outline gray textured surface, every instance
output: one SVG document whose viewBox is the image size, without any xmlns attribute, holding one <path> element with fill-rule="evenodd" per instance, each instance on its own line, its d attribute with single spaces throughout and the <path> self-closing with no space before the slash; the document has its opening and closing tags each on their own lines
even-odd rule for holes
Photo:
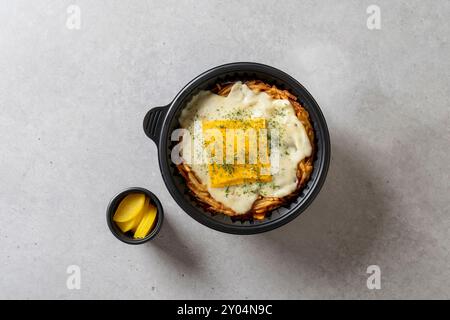
<svg viewBox="0 0 450 320">
<path fill-rule="evenodd" d="M 2 1 L 0 7 L 0 274 L 0 298 L 414 298 L 450 298 L 449 215 L 450 114 L 449 109 L 449 1 L 284 1 L 66 1 Z M 254 236 L 233 236 L 212 231 L 192 220 L 176 205 L 165 188 L 156 163 L 156 147 L 142 134 L 141 121 L 149 107 L 166 104 L 186 82 L 201 72 L 219 64 L 235 61 L 260 61 L 286 71 L 303 83 L 318 100 L 328 121 L 332 139 L 333 152 L 331 168 L 324 190 L 306 213 L 290 224 L 270 233 Z M 122 244 L 111 235 L 105 223 L 105 207 L 113 194 L 129 186 L 145 186 L 159 196 L 165 206 L 166 222 L 159 239 L 137 248 Z M 371 31 L 366 28 L 366 7 L 375 2 L 382 10 L 382 30 Z M 366 266 L 378 264 L 382 272 L 382 290 L 371 291 L 366 288 Z M 73 291 L 66 289 L 66 266 L 74 264 L 81 266 L 82 289 Z M 73 3 L 81 6 L 81 30 L 66 29 L 67 7 Z"/>
</svg>

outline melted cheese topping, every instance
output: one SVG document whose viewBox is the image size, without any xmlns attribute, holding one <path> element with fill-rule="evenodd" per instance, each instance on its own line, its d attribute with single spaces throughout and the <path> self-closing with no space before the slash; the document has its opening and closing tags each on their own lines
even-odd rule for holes
<svg viewBox="0 0 450 320">
<path fill-rule="evenodd" d="M 194 172 L 201 183 L 207 186 L 209 192 L 212 197 L 234 211 L 238 214 L 243 214 L 249 211 L 254 203 L 260 195 L 264 197 L 284 197 L 295 191 L 298 183 L 297 174 L 298 163 L 305 158 L 311 156 L 312 147 L 304 127 L 297 117 L 293 107 L 289 101 L 272 99 L 269 95 L 263 92 L 258 93 L 254 92 L 241 82 L 237 82 L 232 88 L 228 96 L 223 97 L 208 91 L 202 91 L 193 98 L 182 112 L 179 120 L 181 127 L 189 131 L 191 140 L 183 138 L 181 148 L 181 155 Z M 268 131 L 277 129 L 279 142 L 279 169 L 272 173 L 272 178 L 270 182 L 252 182 L 220 188 L 212 188 L 210 173 L 207 163 L 194 160 L 203 153 L 202 143 L 202 121 L 209 120 L 247 120 L 257 118 L 266 118 Z"/>
</svg>

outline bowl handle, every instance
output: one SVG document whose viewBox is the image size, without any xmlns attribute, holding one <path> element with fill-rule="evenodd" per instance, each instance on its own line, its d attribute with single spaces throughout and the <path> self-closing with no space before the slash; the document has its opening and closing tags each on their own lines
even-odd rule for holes
<svg viewBox="0 0 450 320">
<path fill-rule="evenodd" d="M 159 139 L 161 134 L 163 122 L 169 106 L 164 106 L 162 107 L 155 107 L 148 111 L 144 119 L 143 126 L 144 131 L 147 136 L 154 141 L 156 145 L 159 145 Z"/>
</svg>

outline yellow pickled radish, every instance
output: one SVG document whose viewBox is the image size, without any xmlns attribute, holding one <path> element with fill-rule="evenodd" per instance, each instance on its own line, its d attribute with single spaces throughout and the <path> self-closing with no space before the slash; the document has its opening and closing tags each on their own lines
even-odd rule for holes
<svg viewBox="0 0 450 320">
<path fill-rule="evenodd" d="M 116 222 L 117 225 L 122 232 L 125 233 L 129 231 L 133 230 L 140 221 L 141 215 L 139 214 L 135 219 L 125 222 Z"/>
<path fill-rule="evenodd" d="M 135 231 L 139 224 L 143 216 L 143 214 L 149 203 L 149 199 L 147 198 L 146 197 L 145 203 L 142 209 L 138 215 L 134 218 L 128 221 L 124 222 L 116 222 L 117 225 L 123 233 L 125 233 L 129 231 Z"/>
<path fill-rule="evenodd" d="M 120 203 L 114 215 L 113 220 L 117 223 L 129 222 L 129 221 L 133 220 L 141 213 L 145 206 L 145 202 L 146 198 L 144 194 L 138 193 L 134 193 L 126 196 Z"/>
<path fill-rule="evenodd" d="M 151 204 L 149 204 L 144 211 L 142 219 L 135 231 L 134 238 L 138 238 L 137 239 L 146 237 L 156 222 L 157 210 L 155 206 Z"/>
</svg>

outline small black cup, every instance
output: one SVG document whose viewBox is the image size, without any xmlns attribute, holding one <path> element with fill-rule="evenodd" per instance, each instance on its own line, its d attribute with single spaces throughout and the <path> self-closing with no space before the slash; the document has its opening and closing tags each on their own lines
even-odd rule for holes
<svg viewBox="0 0 450 320">
<path fill-rule="evenodd" d="M 107 223 L 110 230 L 116 238 L 127 244 L 135 245 L 142 244 L 154 238 L 158 233 L 161 229 L 164 217 L 164 214 L 162 206 L 159 200 L 153 193 L 146 189 L 138 187 L 133 187 L 135 188 L 130 188 L 123 191 L 114 197 L 109 204 L 107 210 L 106 214 L 107 218 Z M 154 227 L 145 238 L 139 239 L 135 239 L 129 235 L 125 234 L 121 231 L 113 220 L 113 217 L 120 203 L 125 197 L 132 193 L 142 193 L 149 197 L 151 203 L 157 207 L 157 219 L 156 223 Z"/>
</svg>

